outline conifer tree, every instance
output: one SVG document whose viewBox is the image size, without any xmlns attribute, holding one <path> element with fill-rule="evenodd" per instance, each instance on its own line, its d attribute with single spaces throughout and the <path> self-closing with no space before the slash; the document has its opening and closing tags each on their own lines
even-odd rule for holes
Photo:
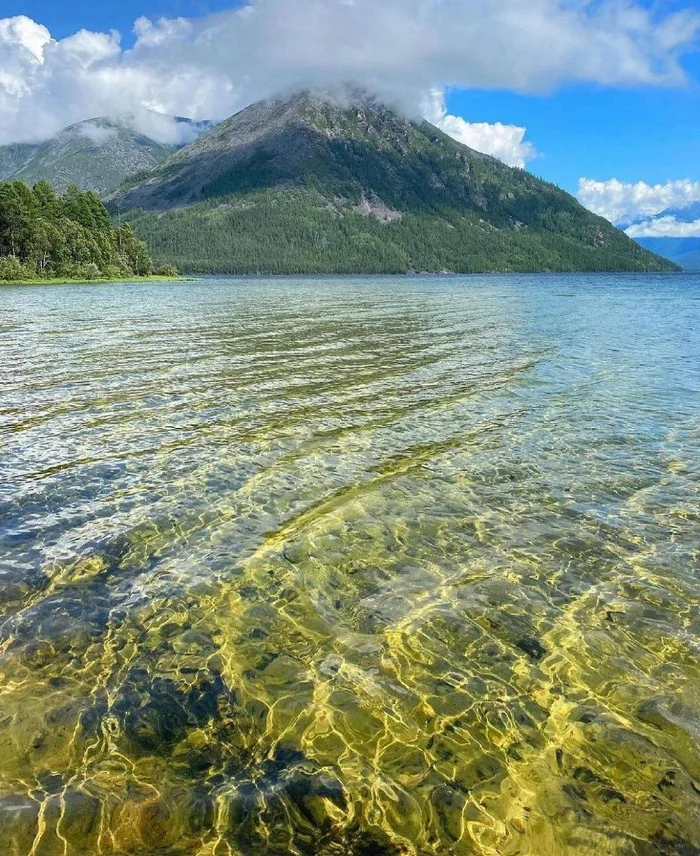
<svg viewBox="0 0 700 856">
<path fill-rule="evenodd" d="M 15 280 L 65 277 L 89 279 L 148 276 L 154 267 L 146 247 L 129 226 L 117 228 L 112 225 L 109 214 L 95 193 L 82 191 L 74 186 L 69 187 L 62 197 L 58 197 L 48 182 L 40 181 L 31 189 L 19 181 L 0 183 L 0 280 Z"/>
</svg>

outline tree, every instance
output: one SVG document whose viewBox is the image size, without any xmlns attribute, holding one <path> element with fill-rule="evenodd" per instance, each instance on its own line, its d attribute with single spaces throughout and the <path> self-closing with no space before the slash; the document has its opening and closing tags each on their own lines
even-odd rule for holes
<svg viewBox="0 0 700 856">
<path fill-rule="evenodd" d="M 114 228 L 104 205 L 94 193 L 81 191 L 75 186 L 70 187 L 62 197 L 58 197 L 48 182 L 40 180 L 31 190 L 20 181 L 0 184 L 0 279 L 13 280 L 48 277 L 85 278 L 92 279 L 125 276 L 145 276 L 151 273 L 153 265 L 145 244 L 139 240 L 130 227 Z"/>
<path fill-rule="evenodd" d="M 147 276 L 152 272 L 153 264 L 148 252 L 145 244 L 140 240 L 137 237 L 129 224 L 125 224 L 119 231 L 119 245 L 121 249 L 121 253 L 126 262 L 129 269 L 133 271 L 136 276 Z"/>
</svg>

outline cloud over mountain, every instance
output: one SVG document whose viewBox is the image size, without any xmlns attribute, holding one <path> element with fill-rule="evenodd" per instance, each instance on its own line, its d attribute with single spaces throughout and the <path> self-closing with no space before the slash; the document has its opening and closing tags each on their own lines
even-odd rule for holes
<svg viewBox="0 0 700 856">
<path fill-rule="evenodd" d="M 524 139 L 527 129 L 523 127 L 498 123 L 471 123 L 461 117 L 448 114 L 443 90 L 435 87 L 424 102 L 421 112 L 433 124 L 458 141 L 478 151 L 490 154 L 498 158 L 508 165 L 524 168 L 527 162 L 538 155 L 534 145 Z"/>
<path fill-rule="evenodd" d="M 94 33 L 83 30 L 58 41 L 42 25 L 22 16 L 0 20 L 0 143 L 45 138 L 70 123 L 98 115 L 133 114 L 145 116 L 144 108 L 170 114 L 223 118 L 254 100 L 291 87 L 333 85 L 350 79 L 416 112 L 432 91 L 446 86 L 503 88 L 526 92 L 546 91 L 566 83 L 586 81 L 606 85 L 675 85 L 685 80 L 679 60 L 700 34 L 700 14 L 690 9 L 670 12 L 633 0 L 502 0 L 498 4 L 488 0 L 251 0 L 249 5 L 197 19 L 138 20 L 135 25 L 136 45 L 124 50 L 118 33 Z M 532 154 L 520 127 L 463 123 L 445 112 L 440 121 L 447 132 L 520 165 Z M 162 131 L 173 143 L 180 129 L 173 125 Z"/>
<path fill-rule="evenodd" d="M 684 221 L 673 215 L 667 215 L 653 218 L 632 225 L 624 231 L 631 237 L 636 238 L 700 238 L 700 220 Z"/>
<path fill-rule="evenodd" d="M 626 225 L 638 220 L 663 212 L 670 208 L 681 208 L 700 200 L 700 181 L 682 179 L 661 184 L 651 185 L 645 182 L 627 183 L 615 179 L 600 181 L 583 178 L 579 181 L 577 197 L 584 206 L 614 223 Z"/>
</svg>

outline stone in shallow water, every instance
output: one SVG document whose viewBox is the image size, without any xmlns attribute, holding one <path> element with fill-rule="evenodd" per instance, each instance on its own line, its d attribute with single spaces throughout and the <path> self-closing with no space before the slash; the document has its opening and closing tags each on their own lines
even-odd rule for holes
<svg viewBox="0 0 700 856">
<path fill-rule="evenodd" d="M 80 789 L 69 787 L 63 793 L 54 795 L 47 799 L 42 808 L 41 827 L 41 834 L 36 845 L 35 852 L 44 856 L 92 856 L 98 849 L 97 837 L 99 832 L 100 802 Z"/>
<path fill-rule="evenodd" d="M 171 846 L 179 836 L 179 825 L 171 807 L 165 799 L 158 799 L 145 804 L 140 810 L 138 824 L 139 830 L 143 844 L 152 849 Z"/>
<path fill-rule="evenodd" d="M 323 843 L 340 837 L 347 822 L 348 808 L 347 796 L 341 782 L 327 773 L 311 769 L 299 752 L 284 752 L 264 763 L 258 777 L 240 782 L 230 794 L 227 807 L 228 829 L 230 840 L 243 851 L 257 854 L 301 852 L 307 854 L 318 854 Z"/>
<path fill-rule="evenodd" d="M 96 798 L 78 789 L 70 788 L 62 795 L 63 811 L 59 826 L 60 834 L 70 842 L 85 847 L 96 834 L 99 826 L 100 803 Z"/>
<path fill-rule="evenodd" d="M 460 838 L 462 830 L 462 814 L 467 795 L 455 787 L 445 784 L 434 789 L 430 797 L 432 806 L 437 818 L 438 829 L 449 837 L 452 841 L 456 841 Z"/>
<path fill-rule="evenodd" d="M 26 598 L 46 585 L 47 580 L 43 574 L 33 573 L 28 573 L 21 576 L 18 571 L 12 571 L 0 570 L 0 610 L 19 607 Z"/>
<path fill-rule="evenodd" d="M 213 833 L 215 814 L 214 802 L 206 787 L 185 788 L 172 788 L 159 796 L 128 799 L 115 806 L 110 823 L 117 841 L 117 852 L 123 851 L 143 856 L 147 853 L 174 852 L 190 853 L 198 851 L 195 843 Z"/>
<path fill-rule="evenodd" d="M 516 646 L 534 660 L 537 661 L 541 660 L 547 652 L 543 645 L 537 640 L 531 637 L 524 637 L 516 642 Z"/>
<path fill-rule="evenodd" d="M 187 713 L 176 699 L 165 694 L 156 693 L 151 701 L 139 705 L 132 710 L 126 712 L 124 718 L 124 732 L 137 749 L 147 752 L 164 753 L 186 736 Z"/>
<path fill-rule="evenodd" d="M 135 751 L 143 753 L 169 754 L 176 744 L 184 740 L 189 730 L 220 718 L 219 704 L 222 700 L 230 706 L 236 704 L 232 695 L 219 675 L 203 676 L 191 687 L 181 685 L 170 679 L 158 678 L 151 681 L 146 670 L 133 670 L 123 687 L 120 697 L 112 710 L 122 724 L 123 730 Z"/>
<path fill-rule="evenodd" d="M 657 833 L 653 835 L 649 842 L 641 844 L 638 852 L 640 856 L 700 856 L 700 847 L 696 846 L 681 838 L 675 836 L 667 830 L 662 829 Z"/>
<path fill-rule="evenodd" d="M 9 856 L 23 856 L 30 853 L 38 830 L 38 821 L 40 808 L 39 803 L 26 795 L 0 797 L 0 853 Z"/>
</svg>

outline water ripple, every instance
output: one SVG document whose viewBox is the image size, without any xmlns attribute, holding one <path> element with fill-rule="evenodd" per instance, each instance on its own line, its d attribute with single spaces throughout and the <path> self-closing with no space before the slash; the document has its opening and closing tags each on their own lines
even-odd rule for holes
<svg viewBox="0 0 700 856">
<path fill-rule="evenodd" d="M 212 280 L 202 284 L 1 289 L 0 302 L 0 852 L 22 856 L 107 854 L 365 856 L 687 856 L 700 851 L 700 585 L 700 333 L 697 276 L 495 277 L 308 280 Z"/>
</svg>

